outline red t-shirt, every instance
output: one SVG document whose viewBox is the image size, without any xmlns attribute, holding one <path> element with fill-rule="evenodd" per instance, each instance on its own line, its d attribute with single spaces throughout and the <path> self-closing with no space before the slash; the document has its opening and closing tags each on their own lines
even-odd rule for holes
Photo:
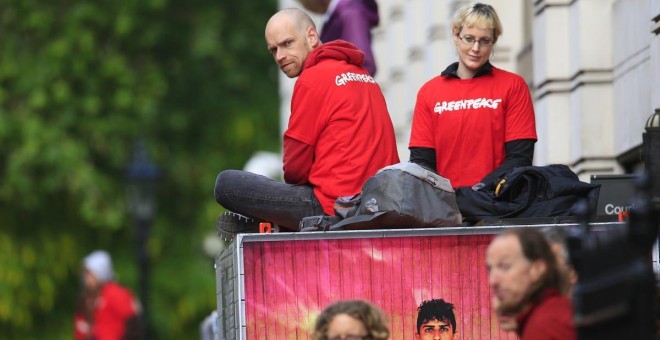
<svg viewBox="0 0 660 340">
<path fill-rule="evenodd" d="M 93 317 L 92 324 L 89 324 L 82 315 L 77 313 L 74 317 L 74 339 L 87 339 L 91 337 L 97 340 L 117 340 L 122 339 L 126 330 L 126 322 L 129 318 L 137 315 L 139 311 L 139 306 L 130 291 L 123 287 L 113 282 L 107 282 L 103 286 L 99 295 L 96 301 Z"/>
<path fill-rule="evenodd" d="M 334 215 L 333 205 L 337 197 L 359 193 L 365 181 L 383 167 L 399 162 L 393 126 L 380 87 L 362 66 L 363 54 L 350 43 L 339 40 L 320 45 L 306 57 L 304 68 L 294 87 L 288 128 L 284 134 L 284 176 L 288 183 L 311 185 L 326 214 Z M 296 143 L 303 143 L 313 149 L 313 155 L 303 160 L 293 159 L 290 154 Z"/>
<path fill-rule="evenodd" d="M 481 76 L 469 79 L 460 79 L 450 76 L 439 76 L 429 81 L 419 90 L 413 118 L 412 129 L 409 147 L 435 148 L 438 173 L 450 180 L 453 187 L 471 186 L 479 182 L 485 176 L 502 164 L 505 158 L 505 142 L 522 139 L 537 139 L 533 105 L 527 85 L 520 76 L 492 67 L 492 72 Z"/>
</svg>

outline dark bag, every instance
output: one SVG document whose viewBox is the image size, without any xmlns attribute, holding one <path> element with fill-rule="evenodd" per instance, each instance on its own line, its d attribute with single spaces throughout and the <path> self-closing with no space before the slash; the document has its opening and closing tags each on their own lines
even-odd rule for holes
<svg viewBox="0 0 660 340">
<path fill-rule="evenodd" d="M 414 163 L 399 163 L 379 170 L 377 174 L 368 179 L 359 195 L 347 197 L 339 197 L 335 203 L 336 216 L 317 216 L 305 218 L 301 223 L 301 231 L 324 230 L 399 228 L 456 226 L 462 222 L 462 217 L 457 205 L 455 193 L 448 180 Z"/>
<path fill-rule="evenodd" d="M 499 182 L 495 187 L 481 189 L 476 191 L 469 187 L 460 187 L 456 189 L 456 196 L 458 205 L 462 214 L 467 220 L 472 220 L 520 217 L 542 217 L 565 216 L 573 215 L 571 208 L 580 200 L 586 198 L 591 206 L 595 206 L 600 186 L 581 182 L 576 174 L 565 165 L 555 164 L 546 166 L 528 166 L 515 168 L 500 176 Z"/>
</svg>

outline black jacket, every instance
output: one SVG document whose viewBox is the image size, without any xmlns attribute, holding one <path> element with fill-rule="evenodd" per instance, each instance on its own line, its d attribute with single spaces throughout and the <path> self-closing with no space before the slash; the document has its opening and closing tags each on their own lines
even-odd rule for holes
<svg viewBox="0 0 660 340">
<path fill-rule="evenodd" d="M 545 217 L 573 215 L 571 209 L 575 203 L 582 199 L 587 199 L 590 205 L 595 206 L 600 186 L 579 181 L 577 175 L 564 165 L 555 164 L 546 166 L 528 166 L 515 168 L 501 175 L 497 185 L 475 191 L 468 187 L 460 187 L 456 189 L 456 197 L 458 206 L 464 218 L 471 220 L 518 217 Z"/>
</svg>

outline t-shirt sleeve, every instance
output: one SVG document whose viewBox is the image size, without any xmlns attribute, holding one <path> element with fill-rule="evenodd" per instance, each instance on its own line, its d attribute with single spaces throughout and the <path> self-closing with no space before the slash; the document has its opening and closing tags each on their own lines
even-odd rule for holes
<svg viewBox="0 0 660 340">
<path fill-rule="evenodd" d="M 508 104 L 505 121 L 505 142 L 522 139 L 530 139 L 537 140 L 535 121 L 535 116 L 533 104 L 529 90 L 522 77 L 516 76 L 514 83 L 510 90 Z"/>
<path fill-rule="evenodd" d="M 313 164 L 314 152 L 314 148 L 307 144 L 299 141 L 288 136 L 284 136 L 283 147 L 283 175 L 285 183 L 302 185 L 309 183 L 309 174 Z"/>
<path fill-rule="evenodd" d="M 429 101 L 426 96 L 426 85 L 420 89 L 418 93 L 413 116 L 409 148 L 414 147 L 435 148 L 434 141 L 433 120 L 434 116 L 433 107 L 434 104 Z"/>
<path fill-rule="evenodd" d="M 291 106 L 291 113 L 288 125 L 285 135 L 309 145 L 315 145 L 320 131 L 318 122 L 322 113 L 323 101 L 323 96 L 321 96 L 318 86 L 312 86 L 299 78 L 294 87 Z"/>
</svg>

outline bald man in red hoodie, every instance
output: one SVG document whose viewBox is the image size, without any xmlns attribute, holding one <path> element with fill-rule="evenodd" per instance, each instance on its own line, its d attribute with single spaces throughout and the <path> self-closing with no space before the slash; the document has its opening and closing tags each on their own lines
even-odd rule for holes
<svg viewBox="0 0 660 340">
<path fill-rule="evenodd" d="M 290 78 L 298 77 L 294 87 L 291 105 L 291 114 L 283 141 L 284 183 L 243 171 L 229 170 L 220 173 L 215 184 L 215 201 L 232 212 L 221 215 L 218 222 L 218 230 L 223 236 L 232 237 L 234 233 L 254 231 L 254 223 L 240 223 L 261 220 L 269 221 L 289 230 L 298 230 L 300 220 L 304 217 L 324 214 L 334 215 L 333 205 L 337 197 L 357 194 L 366 180 L 381 168 L 399 162 L 393 127 L 381 89 L 363 65 L 364 54 L 352 44 L 342 40 L 322 44 L 312 19 L 300 9 L 288 8 L 277 13 L 268 21 L 265 31 L 267 47 L 282 72 Z"/>
</svg>

